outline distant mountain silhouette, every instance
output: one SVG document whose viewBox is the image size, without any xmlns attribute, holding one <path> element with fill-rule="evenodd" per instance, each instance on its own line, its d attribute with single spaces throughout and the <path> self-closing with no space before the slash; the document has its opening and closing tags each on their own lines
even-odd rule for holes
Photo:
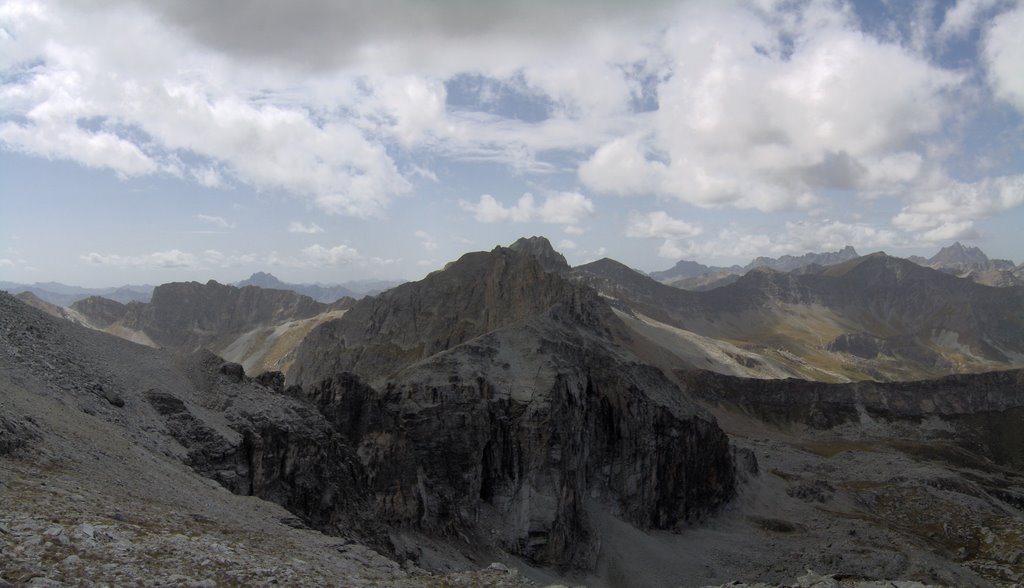
<svg viewBox="0 0 1024 588">
<path fill-rule="evenodd" d="M 759 267 L 768 267 L 775 270 L 785 272 L 797 270 L 812 266 L 825 266 L 834 265 L 858 257 L 856 250 L 848 245 L 844 248 L 835 252 L 809 253 L 799 256 L 784 255 L 778 258 L 758 257 L 745 266 L 717 267 L 686 260 L 678 261 L 674 267 L 668 270 L 650 273 L 651 277 L 663 283 L 687 290 L 704 290 L 721 286 L 734 282 L 736 277 Z"/>
<path fill-rule="evenodd" d="M 919 265 L 932 268 L 986 285 L 1000 287 L 1024 285 L 1024 271 L 1014 265 L 1012 261 L 996 259 L 991 259 L 978 247 L 965 246 L 958 241 L 953 244 L 943 248 L 929 259 L 914 255 L 908 259 Z"/>
</svg>

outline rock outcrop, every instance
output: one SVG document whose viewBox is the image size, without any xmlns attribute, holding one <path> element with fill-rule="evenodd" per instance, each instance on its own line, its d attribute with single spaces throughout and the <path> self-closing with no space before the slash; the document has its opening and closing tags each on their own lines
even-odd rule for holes
<svg viewBox="0 0 1024 588">
<path fill-rule="evenodd" d="M 642 364 L 625 348 L 629 333 L 595 291 L 563 278 L 564 268 L 545 241 L 532 240 L 464 256 L 444 270 L 354 305 L 344 317 L 316 328 L 300 346 L 297 362 L 288 377 L 354 447 L 367 476 L 375 517 L 430 533 L 471 535 L 540 564 L 587 569 L 594 565 L 601 540 L 588 514 L 591 507 L 609 511 L 642 529 L 679 529 L 717 510 L 735 494 L 735 468 L 727 439 L 714 422 L 684 398 L 659 370 Z"/>
<path fill-rule="evenodd" d="M 355 447 L 370 484 L 370 494 L 377 519 L 441 534 L 464 533 L 492 542 L 537 564 L 590 569 L 595 565 L 601 540 L 590 521 L 589 506 L 605 509 L 643 529 L 680 529 L 713 513 L 731 498 L 737 485 L 728 440 L 714 422 L 679 401 L 677 390 L 655 369 L 629 363 L 603 351 L 598 341 L 581 338 L 568 328 L 553 330 L 541 320 L 492 333 L 421 363 L 378 391 L 348 373 L 324 380 L 304 393 Z M 534 347 L 536 356 L 521 353 Z"/>
</svg>

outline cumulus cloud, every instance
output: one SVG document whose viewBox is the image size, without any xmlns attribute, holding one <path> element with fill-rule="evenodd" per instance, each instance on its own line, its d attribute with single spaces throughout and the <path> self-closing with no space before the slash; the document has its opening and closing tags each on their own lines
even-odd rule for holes
<svg viewBox="0 0 1024 588">
<path fill-rule="evenodd" d="M 1020 35 L 1024 28 L 1024 4 L 1018 4 L 1016 9 L 1007 11 L 997 16 L 992 22 L 985 39 L 983 52 L 987 67 L 989 81 L 996 96 L 1010 103 L 1019 111 L 1024 113 L 1024 70 L 1021 65 L 1024 61 L 1024 36 Z"/>
<path fill-rule="evenodd" d="M 619 2 L 614 0 L 475 4 L 456 11 L 443 2 L 403 0 L 357 3 L 310 0 L 301 7 L 233 0 L 213 3 L 125 0 L 104 3 L 7 1 L 0 11 L 0 148 L 111 170 L 126 178 L 162 173 L 213 188 L 243 186 L 300 198 L 328 213 L 364 217 L 380 216 L 420 178 L 433 183 L 449 163 L 498 163 L 532 181 L 573 171 L 589 193 L 674 199 L 701 208 L 733 208 L 772 211 L 821 209 L 834 190 L 851 191 L 863 197 L 906 197 L 906 210 L 892 222 L 915 233 L 970 231 L 976 218 L 935 222 L 918 218 L 924 205 L 916 186 L 949 155 L 932 141 L 958 123 L 974 78 L 930 60 L 918 45 L 931 31 L 909 38 L 864 32 L 853 8 L 845 2 Z M 944 15 L 939 37 L 951 39 L 982 28 L 982 56 L 994 95 L 1024 111 L 1023 43 L 1024 6 L 996 0 L 961 0 Z M 480 222 L 545 222 L 565 225 L 572 236 L 595 210 L 593 200 L 573 191 L 537 198 L 528 194 L 508 205 L 487 194 L 460 206 Z M 664 254 L 680 252 L 691 235 L 663 237 Z M 945 177 L 947 190 L 957 190 L 956 179 Z"/>
<path fill-rule="evenodd" d="M 573 241 L 569 239 L 563 239 L 557 243 L 556 248 L 562 251 L 572 251 L 577 249 L 577 244 Z"/>
<path fill-rule="evenodd" d="M 236 224 L 228 221 L 222 217 L 203 214 L 197 214 L 196 218 L 204 223 L 212 225 L 222 229 L 232 229 L 236 227 Z"/>
<path fill-rule="evenodd" d="M 656 211 L 646 214 L 630 213 L 625 230 L 626 237 L 650 239 L 680 239 L 694 237 L 702 233 L 702 228 L 697 225 L 673 218 L 663 211 Z"/>
<path fill-rule="evenodd" d="M 0 267 L 14 267 L 15 263 L 13 260 L 5 258 L 0 258 Z"/>
<path fill-rule="evenodd" d="M 917 187 L 911 197 L 911 202 L 892 218 L 892 224 L 899 228 L 916 234 L 917 239 L 924 242 L 935 242 L 978 237 L 975 222 L 1007 211 L 1024 204 L 1024 175 L 1005 176 L 985 179 L 972 183 L 955 181 L 937 173 Z"/>
<path fill-rule="evenodd" d="M 625 229 L 625 235 L 630 238 L 657 239 L 664 240 L 657 251 L 660 257 L 677 259 L 683 256 L 686 250 L 679 244 L 680 240 L 699 236 L 703 231 L 701 226 L 673 218 L 663 211 L 656 211 L 646 214 L 642 214 L 634 212 L 630 213 Z"/>
<path fill-rule="evenodd" d="M 942 131 L 945 115 L 954 109 L 953 93 L 962 81 L 961 75 L 940 69 L 895 43 L 886 43 L 856 30 L 851 15 L 809 4 L 792 19 L 765 19 L 748 12 L 724 10 L 697 3 L 686 6 L 693 18 L 679 18 L 669 27 L 664 45 L 671 73 L 657 88 L 659 106 L 649 132 L 613 139 L 601 145 L 579 169 L 580 179 L 591 189 L 617 195 L 661 194 L 701 207 L 751 208 L 766 211 L 809 208 L 819 202 L 821 189 L 849 189 L 890 192 L 916 173 L 915 139 Z M 794 41 L 788 45 L 779 41 L 787 36 Z"/>
<path fill-rule="evenodd" d="M 288 232 L 291 233 L 316 234 L 323 233 L 325 230 L 315 223 L 311 223 L 307 225 L 298 221 L 291 221 L 288 226 Z"/>
<path fill-rule="evenodd" d="M 301 250 L 301 256 L 311 263 L 316 265 L 327 266 L 346 265 L 361 260 L 362 257 L 356 249 L 344 244 L 328 248 L 318 244 L 307 247 Z"/>
<path fill-rule="evenodd" d="M 401 99 L 387 96 L 370 100 L 377 108 L 355 113 L 362 98 L 355 79 L 333 76 L 303 79 L 296 75 L 278 75 L 212 52 L 181 35 L 145 7 L 121 3 L 95 10 L 86 5 L 59 2 L 34 12 L 26 10 L 29 3 L 11 2 L 0 16 L 0 27 L 10 32 L 2 43 L 21 59 L 2 62 L 13 75 L 0 91 L 0 110 L 12 117 L 0 125 L 0 143 L 12 149 L 46 157 L 68 159 L 90 166 L 111 169 L 126 176 L 162 173 L 188 177 L 207 187 L 223 186 L 225 173 L 240 182 L 262 189 L 280 190 L 310 199 L 327 212 L 357 216 L 379 215 L 392 198 L 410 189 L 385 149 L 385 135 L 413 135 L 418 121 L 404 121 Z M 367 127 L 358 122 L 390 109 L 396 113 L 396 122 Z M 407 95 L 408 104 L 423 98 L 415 92 Z M 327 110 L 327 102 L 349 106 Z"/>
<path fill-rule="evenodd" d="M 1006 0 L 958 0 L 955 5 L 951 6 L 944 15 L 942 23 L 937 32 L 937 36 L 943 40 L 964 37 L 979 25 L 984 13 L 1002 4 L 1006 4 Z"/>
<path fill-rule="evenodd" d="M 465 210 L 473 213 L 475 220 L 482 223 L 531 222 L 540 222 L 552 224 L 562 224 L 573 226 L 594 214 L 594 204 L 590 199 L 576 192 L 562 192 L 547 196 L 542 204 L 538 205 L 533 195 L 527 192 L 513 206 L 505 206 L 488 194 L 482 195 L 477 203 L 461 201 L 460 206 Z"/>
</svg>

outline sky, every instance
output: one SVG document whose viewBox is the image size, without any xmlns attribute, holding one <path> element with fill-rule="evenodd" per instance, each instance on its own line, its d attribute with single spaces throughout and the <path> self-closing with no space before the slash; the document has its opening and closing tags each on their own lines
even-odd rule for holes
<svg viewBox="0 0 1024 588">
<path fill-rule="evenodd" d="M 469 251 L 488 250 L 522 236 L 544 235 L 575 265 L 608 256 L 645 271 L 665 269 L 681 258 L 728 266 L 754 258 L 856 247 L 860 253 L 929 254 L 957 240 L 980 247 L 992 257 L 1024 262 L 1024 2 L 1007 0 L 837 1 L 398 0 L 350 1 L 0 0 L 0 281 L 57 281 L 86 286 L 241 279 L 266 270 L 287 281 L 332 283 L 361 279 L 416 279 Z"/>
</svg>

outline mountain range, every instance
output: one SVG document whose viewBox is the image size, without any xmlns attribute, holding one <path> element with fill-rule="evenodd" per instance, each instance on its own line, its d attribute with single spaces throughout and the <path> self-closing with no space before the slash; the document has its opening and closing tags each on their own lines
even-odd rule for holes
<svg viewBox="0 0 1024 588">
<path fill-rule="evenodd" d="M 311 298 L 319 302 L 333 303 L 344 297 L 356 299 L 366 296 L 372 296 L 403 283 L 402 281 L 375 280 L 366 280 L 350 281 L 339 284 L 328 285 L 316 284 L 294 284 L 283 282 L 271 274 L 263 272 L 256 272 L 245 280 L 232 284 L 237 287 L 254 286 L 270 289 L 288 290 Z"/>
<path fill-rule="evenodd" d="M 705 292 L 692 292 L 667 286 L 608 258 L 572 269 L 573 276 L 613 300 L 635 328 L 671 351 L 680 361 L 720 372 L 759 377 L 797 376 L 815 380 L 908 379 L 1021 365 L 1024 353 L 1024 287 L 992 288 L 879 253 L 807 272 L 783 273 L 762 267 L 752 270 L 731 284 Z"/>
<path fill-rule="evenodd" d="M 27 284 L 0 281 L 0 289 L 15 294 L 29 292 L 43 301 L 62 307 L 69 307 L 76 302 L 89 297 L 98 296 L 124 304 L 131 302 L 149 302 L 154 289 L 153 285 L 127 285 L 118 287 L 98 288 L 87 288 L 54 282 Z M 308 296 L 319 302 L 333 303 L 344 297 L 357 298 L 377 294 L 402 283 L 398 280 L 356 280 L 333 285 L 311 284 L 294 284 L 282 282 L 270 273 L 256 272 L 246 279 L 232 284 L 238 287 L 253 286 L 269 289 L 287 290 Z"/>
<path fill-rule="evenodd" d="M 997 585 L 1024 582 L 1024 463 L 1020 428 L 1024 403 L 1024 287 L 989 287 L 882 253 L 783 271 L 763 265 L 710 292 L 677 289 L 609 258 L 573 268 L 544 238 L 532 236 L 490 251 L 470 252 L 425 277 L 373 296 L 326 304 L 287 290 L 193 282 L 159 285 L 148 303 L 88 298 L 61 310 L 29 296 L 0 295 L 0 472 L 10 472 L 0 524 L 0 578 L 19 584 L 37 576 L 64 583 L 84 576 L 108 583 L 135 583 L 155 574 L 171 583 L 337 583 L 384 586 L 584 584 L 595 586 L 713 585 L 735 581 L 829 586 L 849 577 L 943 585 Z"/>
<path fill-rule="evenodd" d="M 733 283 L 741 276 L 754 269 L 764 267 L 783 272 L 806 271 L 818 267 L 835 265 L 860 256 L 851 245 L 834 252 L 816 253 L 812 252 L 799 256 L 785 255 L 779 258 L 759 257 L 744 266 L 735 265 L 728 267 L 709 266 L 693 261 L 681 260 L 668 270 L 651 272 L 650 276 L 660 282 L 687 290 L 708 290 Z M 1024 263 L 1018 266 L 1007 260 L 991 260 L 978 247 L 966 247 L 957 242 L 942 249 L 931 258 L 912 256 L 906 259 L 917 264 L 971 280 L 981 284 L 1000 287 L 1024 285 Z"/>
<path fill-rule="evenodd" d="M 35 283 L 30 285 L 0 281 L 0 289 L 15 294 L 28 291 L 38 298 L 48 303 L 63 307 L 67 307 L 79 300 L 92 296 L 99 296 L 122 303 L 126 303 L 135 301 L 148 302 L 154 287 L 150 285 L 127 285 L 118 287 L 100 288 L 86 288 L 54 282 Z"/>
</svg>

